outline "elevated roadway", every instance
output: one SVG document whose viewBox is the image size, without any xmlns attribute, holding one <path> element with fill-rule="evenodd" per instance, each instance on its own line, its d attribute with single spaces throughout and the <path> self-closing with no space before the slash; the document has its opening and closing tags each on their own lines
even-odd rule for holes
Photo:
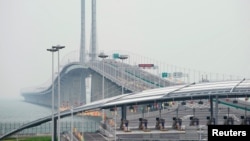
<svg viewBox="0 0 250 141">
<path fill-rule="evenodd" d="M 171 81 L 160 77 L 143 70 L 137 66 L 133 66 L 113 59 L 106 59 L 103 61 L 91 61 L 85 64 L 81 64 L 78 62 L 72 62 L 64 66 L 60 72 L 61 98 L 61 105 L 75 105 L 79 106 L 87 103 L 86 98 L 87 85 L 86 78 L 91 78 L 90 90 L 91 94 L 91 102 L 102 99 L 102 80 L 103 75 L 105 79 L 105 85 L 104 94 L 105 98 L 116 96 L 122 94 L 122 87 L 124 87 L 124 93 L 140 92 L 144 90 L 162 87 L 174 85 L 177 85 L 177 83 Z M 35 103 L 40 105 L 51 106 L 52 82 L 51 80 L 46 83 L 40 86 L 27 89 L 23 89 L 21 94 L 27 102 Z M 58 87 L 57 74 L 53 82 L 55 87 L 55 101 L 57 104 Z"/>
</svg>

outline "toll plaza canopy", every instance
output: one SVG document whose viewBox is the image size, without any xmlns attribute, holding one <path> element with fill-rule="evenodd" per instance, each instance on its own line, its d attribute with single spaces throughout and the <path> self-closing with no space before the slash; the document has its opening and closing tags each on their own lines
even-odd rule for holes
<svg viewBox="0 0 250 141">
<path fill-rule="evenodd" d="M 129 93 L 120 95 L 113 97 L 100 100 L 83 105 L 78 107 L 74 107 L 73 109 L 62 111 L 60 115 L 61 118 L 84 111 L 99 109 L 105 109 L 122 106 L 126 105 L 143 104 L 151 103 L 156 102 L 162 102 L 177 101 L 197 99 L 220 98 L 231 98 L 250 97 L 250 80 L 242 79 L 244 80 L 234 81 L 208 82 L 202 83 L 193 83 L 185 85 L 178 85 L 161 88 L 146 90 L 136 93 Z M 41 124 L 52 120 L 51 115 L 25 124 L 21 126 L 17 129 L 11 131 L 0 137 L 1 139 L 25 129 L 32 127 L 37 126 Z M 58 114 L 55 112 L 54 116 L 57 120 Z"/>
<path fill-rule="evenodd" d="M 146 90 L 136 93 L 129 93 L 110 98 L 93 102 L 89 104 L 83 106 L 86 110 L 90 108 L 101 108 L 105 109 L 114 107 L 118 107 L 124 105 L 135 105 L 159 102 L 180 101 L 185 100 L 206 99 L 218 97 L 219 98 L 231 98 L 250 97 L 250 80 L 243 79 L 238 81 L 226 81 L 214 82 L 198 83 L 194 83 L 183 85 L 168 86 L 168 87 Z M 81 109 L 81 107 L 78 108 Z"/>
</svg>

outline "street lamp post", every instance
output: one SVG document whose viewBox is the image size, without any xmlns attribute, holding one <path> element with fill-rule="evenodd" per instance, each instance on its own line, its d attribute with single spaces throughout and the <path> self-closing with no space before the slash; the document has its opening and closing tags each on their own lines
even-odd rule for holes
<svg viewBox="0 0 250 141">
<path fill-rule="evenodd" d="M 51 133 L 52 135 L 51 140 L 54 141 L 54 52 L 58 51 L 59 50 L 53 48 L 51 49 L 47 49 L 48 52 L 49 50 L 52 54 L 52 102 L 51 106 L 52 114 L 52 124 Z"/>
<path fill-rule="evenodd" d="M 126 55 L 120 55 L 119 58 L 120 59 L 122 60 L 122 66 L 121 70 L 122 70 L 121 72 L 122 74 L 121 73 L 122 77 L 121 75 L 122 79 L 124 79 L 123 76 L 124 71 L 123 64 L 123 60 L 127 59 L 129 57 Z M 121 112 L 122 116 L 122 120 L 126 120 L 126 105 L 124 105 L 120 108 L 122 108 Z M 122 80 L 122 96 L 124 93 L 124 80 Z"/>
<path fill-rule="evenodd" d="M 116 141 L 116 130 L 117 118 L 117 110 L 115 105 L 115 111 L 114 109 L 115 115 L 115 141 Z"/>
<path fill-rule="evenodd" d="M 56 46 L 52 46 L 53 49 L 57 49 L 58 51 L 58 141 L 60 141 L 60 57 L 59 50 L 65 48 L 65 46 L 62 46 L 58 45 Z"/>
<path fill-rule="evenodd" d="M 102 99 L 104 99 L 105 98 L 104 93 L 104 59 L 108 57 L 108 55 L 107 55 L 102 52 L 102 53 L 99 54 L 98 57 L 102 58 L 102 68 L 103 72 L 102 77 Z M 102 109 L 102 117 L 104 123 L 104 109 Z"/>
<path fill-rule="evenodd" d="M 73 106 L 71 106 L 71 141 L 73 141 Z"/>
<path fill-rule="evenodd" d="M 129 57 L 126 55 L 120 55 L 119 58 L 120 59 L 122 60 L 122 72 L 121 76 L 122 74 L 122 79 L 124 79 L 123 76 L 123 70 L 124 72 L 123 65 L 123 60 L 127 59 Z M 124 94 L 124 88 L 123 84 L 124 80 L 122 82 L 122 94 Z"/>
</svg>

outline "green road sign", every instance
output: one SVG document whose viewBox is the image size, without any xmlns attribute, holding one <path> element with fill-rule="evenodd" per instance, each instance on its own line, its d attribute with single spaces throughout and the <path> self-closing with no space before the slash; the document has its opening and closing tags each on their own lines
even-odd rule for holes
<svg viewBox="0 0 250 141">
<path fill-rule="evenodd" d="M 166 72 L 162 72 L 162 77 L 165 78 L 163 77 L 168 77 L 168 73 Z"/>
<path fill-rule="evenodd" d="M 118 59 L 119 58 L 119 54 L 118 53 L 114 53 L 113 55 L 113 59 Z"/>
</svg>

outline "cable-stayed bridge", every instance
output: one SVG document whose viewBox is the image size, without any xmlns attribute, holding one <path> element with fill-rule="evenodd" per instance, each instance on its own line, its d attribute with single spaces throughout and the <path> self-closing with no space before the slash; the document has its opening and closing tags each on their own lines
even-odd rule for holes
<svg viewBox="0 0 250 141">
<path fill-rule="evenodd" d="M 30 102 L 51 107 L 52 101 L 52 91 L 55 90 L 55 102 L 58 103 L 58 90 L 59 86 L 58 81 L 60 75 L 60 107 L 76 106 L 73 110 L 74 114 L 84 111 L 96 109 L 111 109 L 115 107 L 121 107 L 121 118 L 126 119 L 127 104 L 131 105 L 155 103 L 161 103 L 173 101 L 180 101 L 200 99 L 216 99 L 218 105 L 218 98 L 233 98 L 248 97 L 250 93 L 249 88 L 249 81 L 243 77 L 229 75 L 227 76 L 223 74 L 195 71 L 185 68 L 176 67 L 172 65 L 163 65 L 152 59 L 148 59 L 131 53 L 118 51 L 110 52 L 106 51 L 102 52 L 110 56 L 107 58 L 97 57 L 102 53 L 97 50 L 96 41 L 96 5 L 96 1 L 92 0 L 91 46 L 88 53 L 86 53 L 85 44 L 85 10 L 82 8 L 81 25 L 81 44 L 80 51 L 72 58 L 66 58 L 66 63 L 62 63 L 60 71 L 54 74 L 57 76 L 43 85 L 32 88 L 22 90 L 22 94 L 27 102 Z M 1 138 L 11 135 L 20 131 L 52 120 L 51 115 L 27 124 L 2 136 Z M 218 117 L 218 106 L 215 112 L 211 111 L 211 117 Z M 70 110 L 61 113 L 62 118 L 71 114 Z M 82 0 L 82 6 L 85 7 L 85 0 Z M 55 112 L 55 119 L 60 116 Z M 88 100 L 88 93 L 90 96 L 90 100 Z M 55 86 L 53 90 L 52 83 Z M 209 110 L 213 109 L 212 105 Z"/>
</svg>

